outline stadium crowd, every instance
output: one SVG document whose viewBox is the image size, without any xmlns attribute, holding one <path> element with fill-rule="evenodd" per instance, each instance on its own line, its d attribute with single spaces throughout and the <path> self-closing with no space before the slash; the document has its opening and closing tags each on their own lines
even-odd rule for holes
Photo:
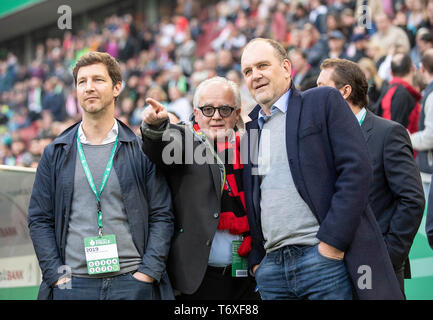
<svg viewBox="0 0 433 320">
<path fill-rule="evenodd" d="M 157 24 L 146 26 L 144 21 L 132 14 L 106 16 L 103 23 L 89 22 L 87 29 L 66 31 L 63 38 L 49 38 L 43 43 L 37 44 L 34 57 L 30 63 L 19 61 L 15 52 L 7 52 L 0 62 L 0 164 L 31 167 L 36 167 L 45 146 L 62 131 L 80 119 L 81 115 L 71 69 L 79 57 L 89 51 L 105 51 L 119 60 L 123 74 L 123 88 L 116 107 L 116 117 L 126 123 L 138 134 L 146 97 L 152 97 L 163 103 L 174 119 L 187 120 L 192 111 L 192 98 L 194 90 L 200 82 L 216 75 L 227 77 L 241 86 L 242 114 L 244 121 L 255 103 L 249 94 L 240 72 L 240 55 L 246 43 L 254 37 L 268 37 L 279 41 L 288 51 L 292 64 L 294 84 L 302 91 L 315 86 L 321 63 L 325 58 L 346 58 L 358 63 L 369 81 L 369 102 L 372 109 L 381 95 L 381 87 L 392 79 L 390 70 L 392 55 L 397 52 L 408 53 L 415 68 L 419 69 L 422 52 L 433 46 L 433 0 L 327 0 L 280 1 L 272 0 L 233 0 L 219 1 L 214 4 L 202 5 L 192 0 L 178 0 L 174 15 L 160 17 Z M 425 87 L 422 77 L 415 72 L 412 85 L 420 93 Z"/>
</svg>

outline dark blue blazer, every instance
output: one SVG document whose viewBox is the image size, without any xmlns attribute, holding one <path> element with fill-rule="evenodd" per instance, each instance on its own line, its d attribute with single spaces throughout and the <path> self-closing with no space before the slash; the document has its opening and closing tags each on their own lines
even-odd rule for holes
<svg viewBox="0 0 433 320">
<path fill-rule="evenodd" d="M 286 144 L 290 170 L 297 189 L 321 225 L 317 234 L 317 239 L 345 252 L 345 263 L 359 299 L 403 299 L 380 229 L 368 203 L 369 190 L 372 180 L 372 169 L 366 143 L 360 126 L 346 102 L 336 89 L 328 87 L 314 88 L 301 93 L 292 86 L 286 117 Z M 244 183 L 247 211 L 253 242 L 253 249 L 249 256 L 250 267 L 261 262 L 265 253 L 260 217 L 260 191 L 259 178 L 256 174 L 258 141 L 260 132 L 258 124 L 258 113 L 261 107 L 257 106 L 249 115 L 252 121 L 246 124 L 246 133 L 242 146 L 244 160 Z"/>
</svg>

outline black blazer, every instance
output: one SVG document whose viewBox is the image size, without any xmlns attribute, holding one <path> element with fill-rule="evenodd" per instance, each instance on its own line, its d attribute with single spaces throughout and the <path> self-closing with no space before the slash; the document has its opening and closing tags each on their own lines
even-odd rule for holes
<svg viewBox="0 0 433 320">
<path fill-rule="evenodd" d="M 377 219 L 390 255 L 394 268 L 400 267 L 407 258 L 413 241 L 422 219 L 425 202 L 420 173 L 413 157 L 413 151 L 407 130 L 399 123 L 376 116 L 368 110 L 361 127 L 365 136 L 372 161 L 373 171 L 373 181 L 369 194 L 369 203 Z"/>
</svg>

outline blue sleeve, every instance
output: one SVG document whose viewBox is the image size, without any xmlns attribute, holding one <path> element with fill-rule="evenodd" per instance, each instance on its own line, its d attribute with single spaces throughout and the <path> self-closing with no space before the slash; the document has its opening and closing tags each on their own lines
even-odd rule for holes
<svg viewBox="0 0 433 320">
<path fill-rule="evenodd" d="M 143 264 L 139 267 L 138 271 L 146 274 L 159 281 L 166 267 L 166 263 L 170 247 L 171 240 L 174 230 L 174 216 L 172 208 L 171 195 L 166 181 L 161 172 L 156 170 L 156 165 L 146 159 L 146 188 L 149 211 L 149 227 L 147 244 L 143 258 Z"/>
</svg>

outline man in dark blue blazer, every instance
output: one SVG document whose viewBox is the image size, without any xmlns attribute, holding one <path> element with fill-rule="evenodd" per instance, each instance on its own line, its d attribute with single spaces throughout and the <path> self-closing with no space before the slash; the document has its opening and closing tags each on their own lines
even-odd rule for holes
<svg viewBox="0 0 433 320">
<path fill-rule="evenodd" d="M 433 250 L 433 188 L 430 188 L 428 199 L 426 222 L 426 224 L 425 229 L 429 245 Z M 432 181 L 433 183 L 433 179 L 432 177 Z"/>
<path fill-rule="evenodd" d="M 407 130 L 403 126 L 396 122 L 379 117 L 366 109 L 368 102 L 368 83 L 364 74 L 357 64 L 345 59 L 326 59 L 321 66 L 321 72 L 317 81 L 317 86 L 330 86 L 338 89 L 348 103 L 359 122 L 367 142 L 373 166 L 373 181 L 369 193 L 369 203 L 378 222 L 388 250 L 402 292 L 404 292 L 404 278 L 410 278 L 409 252 L 422 219 L 425 202 L 420 173 L 413 157 L 413 150 Z"/>
<path fill-rule="evenodd" d="M 367 146 L 360 127 L 348 105 L 336 89 L 327 87 L 312 89 L 300 94 L 291 84 L 291 65 L 286 52 L 277 42 L 267 39 L 254 39 L 245 47 L 241 60 L 242 73 L 252 96 L 259 104 L 249 115 L 252 121 L 246 124 L 246 134 L 243 147 L 245 197 L 251 233 L 253 238 L 253 249 L 249 256 L 250 269 L 256 278 L 259 291 L 263 299 L 399 299 L 403 299 L 380 229 L 368 204 L 368 195 L 372 179 L 372 170 Z"/>
</svg>

